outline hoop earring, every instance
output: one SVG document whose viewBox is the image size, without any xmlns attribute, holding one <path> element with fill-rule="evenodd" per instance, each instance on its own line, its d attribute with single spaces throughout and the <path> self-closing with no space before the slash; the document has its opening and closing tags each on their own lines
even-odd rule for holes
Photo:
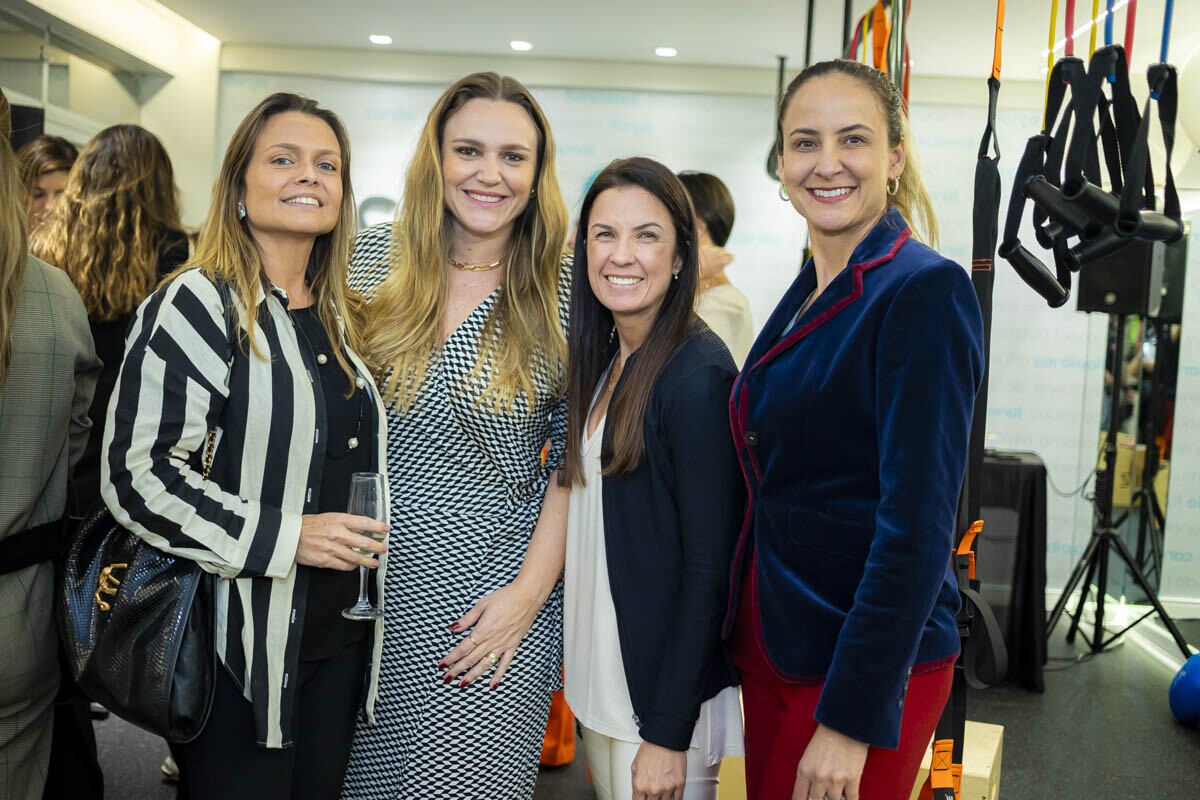
<svg viewBox="0 0 1200 800">
<path fill-rule="evenodd" d="M 888 179 L 886 187 L 886 191 L 889 196 L 894 196 L 898 193 L 900 186 L 900 179 L 898 177 Z"/>
<path fill-rule="evenodd" d="M 780 199 L 785 202 L 789 202 L 789 196 L 785 185 L 781 182 L 779 185 L 778 192 Z"/>
<path fill-rule="evenodd" d="M 236 205 L 237 213 L 239 220 L 244 220 L 247 216 L 247 212 L 244 203 L 239 200 Z"/>
</svg>

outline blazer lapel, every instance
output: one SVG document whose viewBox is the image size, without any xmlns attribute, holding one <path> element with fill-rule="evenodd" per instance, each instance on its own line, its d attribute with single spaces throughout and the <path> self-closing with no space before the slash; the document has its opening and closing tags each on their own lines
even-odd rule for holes
<svg viewBox="0 0 1200 800">
<path fill-rule="evenodd" d="M 854 303 L 863 294 L 863 273 L 891 261 L 912 234 L 897 211 L 891 209 L 859 245 L 852 256 L 850 265 L 836 276 L 808 310 L 798 325 L 780 339 L 781 334 L 816 284 L 815 268 L 810 258 L 768 322 L 747 359 L 746 373 L 762 367 L 805 338 Z"/>
</svg>

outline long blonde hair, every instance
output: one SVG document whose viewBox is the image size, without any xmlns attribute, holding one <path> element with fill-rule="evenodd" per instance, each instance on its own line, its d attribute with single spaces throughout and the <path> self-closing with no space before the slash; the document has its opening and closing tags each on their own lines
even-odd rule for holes
<svg viewBox="0 0 1200 800">
<path fill-rule="evenodd" d="M 355 374 L 340 345 L 338 318 L 343 317 L 346 336 L 351 348 L 360 352 L 361 338 L 358 321 L 359 304 L 347 289 L 347 271 L 353 233 L 356 228 L 356 209 L 351 182 L 350 142 L 345 128 L 336 114 L 319 106 L 314 100 L 291 93 L 276 93 L 266 98 L 243 119 L 235 131 L 226 150 L 212 196 L 212 201 L 193 256 L 179 271 L 196 266 L 212 279 L 224 281 L 231 286 L 247 310 L 241 324 L 256 355 L 263 355 L 254 344 L 253 330 L 257 312 L 256 299 L 267 288 L 260 253 L 246 222 L 239 218 L 237 206 L 244 193 L 245 175 L 259 136 L 270 118 L 281 113 L 295 112 L 315 117 L 326 123 L 333 132 L 340 148 L 342 196 L 337 222 L 330 232 L 317 236 L 310 254 L 307 275 L 317 311 L 339 364 L 353 384 Z"/>
<path fill-rule="evenodd" d="M 452 238 L 452 219 L 445 207 L 441 152 L 443 132 L 447 119 L 473 98 L 516 103 L 528 112 L 539 134 L 533 198 L 514 223 L 503 286 L 485 324 L 476 371 L 480 375 L 487 364 L 488 380 L 482 394 L 495 409 L 510 409 L 519 394 L 534 399 L 533 372 L 536 364 L 544 367 L 562 383 L 565 379 L 566 345 L 559 318 L 557 290 L 567 227 L 567 213 L 556 176 L 554 142 L 544 113 L 525 87 L 514 78 L 487 72 L 468 75 L 449 88 L 431 109 L 407 173 L 402 205 L 392 233 L 391 274 L 380 287 L 367 313 L 366 344 L 369 359 L 381 380 L 384 399 L 399 411 L 409 410 L 424 379 L 430 355 L 438 349 L 447 288 L 445 273 Z"/>
<path fill-rule="evenodd" d="M 138 125 L 122 124 L 104 129 L 88 143 L 70 171 L 63 196 L 47 220 L 30 240 L 33 254 L 67 272 L 79 292 L 91 321 L 112 321 L 130 315 L 156 285 L 160 249 L 169 237 L 180 239 L 187 235 L 180 220 L 179 194 L 168 154 L 156 136 Z"/>
<path fill-rule="evenodd" d="M 25 204 L 17 161 L 11 147 L 11 111 L 9 102 L 0 89 L 0 387 L 7 377 L 11 359 L 11 341 L 17 307 L 26 266 L 27 237 Z"/>
<path fill-rule="evenodd" d="M 898 210 L 917 236 L 932 247 L 938 247 L 938 227 L 934 208 L 921 176 L 916 145 L 911 135 L 903 96 L 891 79 L 881 71 L 861 62 L 845 59 L 833 59 L 812 64 L 799 73 L 789 84 L 778 109 L 777 132 L 777 151 L 782 154 L 783 142 L 783 119 L 789 103 L 796 91 L 811 79 L 831 75 L 841 75 L 859 82 L 874 94 L 886 121 L 889 148 L 896 148 L 902 141 L 905 145 L 905 166 L 900 176 L 897 191 L 887 196 L 887 206 Z"/>
</svg>

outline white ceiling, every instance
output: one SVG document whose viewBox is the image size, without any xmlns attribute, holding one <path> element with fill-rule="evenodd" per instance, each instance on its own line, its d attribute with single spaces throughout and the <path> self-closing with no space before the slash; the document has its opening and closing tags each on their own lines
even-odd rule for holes
<svg viewBox="0 0 1200 800">
<path fill-rule="evenodd" d="M 679 63 L 774 68 L 776 55 L 786 55 L 792 68 L 804 63 L 806 0 L 528 0 L 453 0 L 340 0 L 158 0 L 225 43 L 375 49 L 366 39 L 372 32 L 392 35 L 391 50 L 479 55 L 513 55 L 507 42 L 514 39 L 530 40 L 535 48 L 526 57 L 662 62 L 653 53 L 655 46 L 675 46 Z M 911 0 L 910 41 L 915 75 L 987 75 L 990 68 L 996 0 Z M 1044 65 L 1050 0 L 1007 0 L 1003 76 L 1037 80 Z M 1139 1 L 1133 66 L 1139 71 L 1157 59 L 1165 0 Z M 809 0 L 816 3 L 813 47 L 816 60 L 840 54 L 844 0 Z M 1200 0 L 1184 0 L 1175 4 L 1171 60 L 1179 65 L 1200 41 Z M 1075 27 L 1083 24 L 1092 4 L 1079 0 Z M 855 19 L 872 5 L 872 0 L 851 0 Z M 1123 39 L 1126 10 L 1117 11 L 1116 40 Z M 1076 41 L 1086 53 L 1086 34 Z"/>
</svg>

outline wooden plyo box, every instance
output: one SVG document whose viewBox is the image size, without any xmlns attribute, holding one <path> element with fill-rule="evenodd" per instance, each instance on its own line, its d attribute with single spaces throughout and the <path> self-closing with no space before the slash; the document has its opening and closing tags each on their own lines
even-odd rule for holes
<svg viewBox="0 0 1200 800">
<path fill-rule="evenodd" d="M 966 724 L 961 787 L 957 800 L 995 800 L 999 798 L 1003 736 L 1003 726 L 967 720 Z M 910 800 L 917 800 L 920 789 L 928 776 L 931 759 L 931 750 L 925 754 Z"/>
</svg>

